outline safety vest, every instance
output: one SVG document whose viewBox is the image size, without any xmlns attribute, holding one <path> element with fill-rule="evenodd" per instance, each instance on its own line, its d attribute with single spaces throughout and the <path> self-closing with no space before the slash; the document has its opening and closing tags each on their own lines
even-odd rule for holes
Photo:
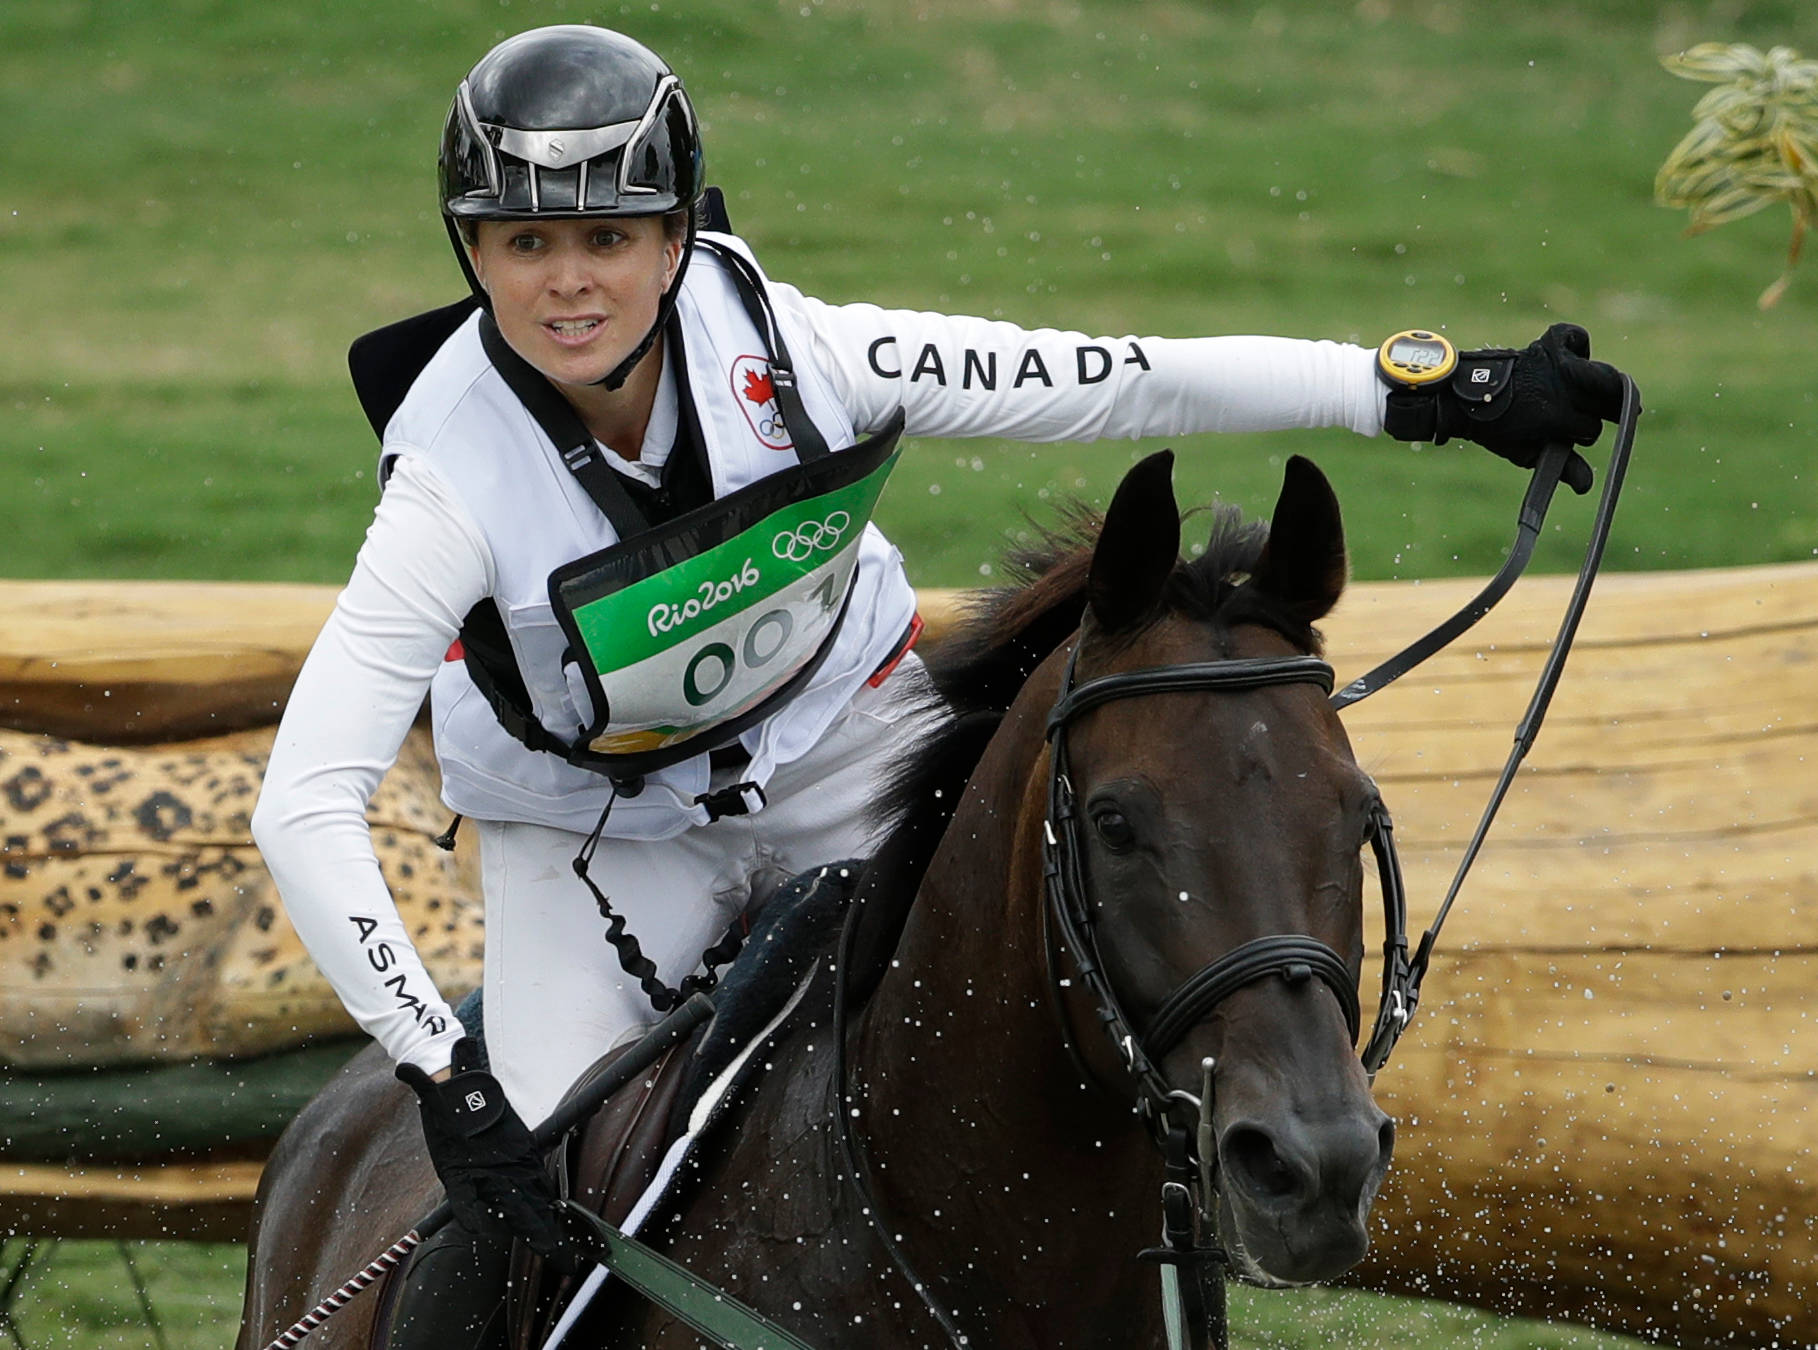
<svg viewBox="0 0 1818 1350">
<path fill-rule="evenodd" d="M 898 553 L 867 519 L 893 457 L 901 419 L 861 440 L 802 333 L 786 333 L 764 295 L 765 280 L 740 240 L 702 234 L 678 300 L 664 359 L 673 363 L 680 419 L 701 444 L 714 500 L 652 530 L 611 504 L 618 477 L 557 392 L 491 333 L 490 316 L 447 311 L 413 320 L 418 335 L 458 322 L 385 423 L 381 479 L 400 454 L 419 455 L 452 490 L 487 538 L 495 568 L 494 592 L 463 629 L 464 660 L 444 664 L 433 685 L 434 724 L 447 804 L 462 814 L 591 828 L 608 774 L 637 792 L 613 810 L 611 834 L 661 839 L 705 820 L 706 749 L 735 740 L 751 760 L 740 776 L 761 785 L 777 767 L 805 754 L 867 678 L 900 647 L 915 605 Z"/>
</svg>

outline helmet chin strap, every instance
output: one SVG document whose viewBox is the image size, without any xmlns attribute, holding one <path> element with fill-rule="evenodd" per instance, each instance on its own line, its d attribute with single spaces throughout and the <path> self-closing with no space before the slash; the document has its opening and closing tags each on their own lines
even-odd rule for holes
<svg viewBox="0 0 1818 1350">
<path fill-rule="evenodd" d="M 490 299 L 473 268 L 468 256 L 467 248 L 460 234 L 453 217 L 445 214 L 443 218 L 445 227 L 461 269 L 470 287 L 471 292 L 482 308 L 490 311 Z"/>
</svg>

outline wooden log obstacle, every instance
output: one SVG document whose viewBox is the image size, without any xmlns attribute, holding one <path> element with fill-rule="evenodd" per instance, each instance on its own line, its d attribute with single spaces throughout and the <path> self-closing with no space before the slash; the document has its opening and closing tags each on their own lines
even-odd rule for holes
<svg viewBox="0 0 1818 1350">
<path fill-rule="evenodd" d="M 247 829 L 278 714 L 308 646 L 334 600 L 331 588 L 128 583 L 0 583 L 0 1235 L 233 1238 L 244 1235 L 262 1158 L 285 1123 L 357 1045 L 350 1022 L 288 923 Z M 478 984 L 481 936 L 475 862 L 465 849 L 449 856 L 430 841 L 447 826 L 426 731 L 414 729 L 368 809 L 381 868 L 440 988 L 455 997 Z"/>
<path fill-rule="evenodd" d="M 1818 706 L 1818 564 L 1602 578 L 1546 725 L 1449 920 L 1416 1024 L 1377 1083 L 1378 1101 L 1399 1120 L 1396 1156 L 1359 1284 L 1436 1295 L 1524 1315 L 1562 1317 L 1685 1346 L 1818 1344 Z M 1416 931 L 1429 921 L 1506 751 L 1569 590 L 1568 578 L 1528 580 L 1469 637 L 1346 717 L 1360 761 L 1375 775 L 1397 820 Z M 1327 627 L 1343 681 L 1462 601 L 1466 585 L 1360 586 Z"/>
<path fill-rule="evenodd" d="M 350 1032 L 342 1007 L 284 918 L 278 895 L 249 838 L 249 819 L 273 734 L 269 726 L 206 739 L 145 746 L 101 746 L 0 729 L 0 838 L 4 838 L 0 1019 L 0 1061 L 10 1068 L 49 1071 L 261 1055 Z M 432 973 L 454 990 L 477 981 L 480 931 L 472 867 L 433 846 L 450 819 L 436 797 L 436 774 L 426 732 L 414 731 L 367 811 L 382 869 Z"/>
<path fill-rule="evenodd" d="M 1531 1316 L 1564 1317 L 1686 1346 L 1818 1344 L 1818 1110 L 1818 564 L 1692 573 L 1611 575 L 1601 579 L 1542 737 L 1522 771 L 1444 935 L 1416 1024 L 1377 1083 L 1378 1100 L 1399 1120 L 1396 1162 L 1376 1211 L 1372 1253 L 1352 1281 L 1370 1288 L 1435 1295 Z M 92 740 L 167 742 L 274 715 L 333 592 L 299 587 L 7 585 L 0 598 L 0 721 Z M 1527 579 L 1472 635 L 1345 717 L 1361 763 L 1377 778 L 1396 819 L 1416 931 L 1429 921 L 1503 758 L 1564 604 L 1568 578 Z M 89 1044 L 118 1032 L 140 1053 L 294 1018 L 305 1025 L 303 1002 L 275 1018 L 220 999 L 171 1031 L 124 1015 L 100 1024 L 18 964 L 47 915 L 44 895 L 11 874 L 0 882 L 0 1027 L 44 1026 L 44 1009 L 62 1006 Z M 1473 582 L 1357 584 L 1325 627 L 1341 681 L 1359 673 L 1459 604 Z M 388 813 L 411 836 L 440 829 L 431 781 Z M 265 885 L 243 837 L 192 841 L 245 851 L 239 890 Z M 951 618 L 954 596 L 923 597 L 932 630 Z M 228 751 L 257 768 L 257 732 Z M 206 1203 L 217 1207 L 232 1181 L 212 1172 Z M 107 1190 L 107 1171 L 90 1166 L 75 1180 Z M 0 1227 L 21 1205 L 0 1186 Z M 140 1171 L 112 1190 L 154 1184 Z M 161 1223 L 182 1212 L 164 1194 Z"/>
</svg>

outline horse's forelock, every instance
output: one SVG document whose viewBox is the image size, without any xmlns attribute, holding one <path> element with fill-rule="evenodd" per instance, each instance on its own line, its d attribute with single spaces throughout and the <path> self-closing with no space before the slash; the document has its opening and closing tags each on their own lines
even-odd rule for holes
<svg viewBox="0 0 1818 1350">
<path fill-rule="evenodd" d="M 1169 613 L 1229 629 L 1248 624 L 1272 629 L 1308 654 L 1320 654 L 1323 640 L 1314 626 L 1297 616 L 1290 603 L 1246 582 L 1259 562 L 1270 533 L 1267 522 L 1244 519 L 1235 506 L 1213 507 L 1211 529 L 1203 554 L 1177 567 L 1170 580 Z"/>
</svg>

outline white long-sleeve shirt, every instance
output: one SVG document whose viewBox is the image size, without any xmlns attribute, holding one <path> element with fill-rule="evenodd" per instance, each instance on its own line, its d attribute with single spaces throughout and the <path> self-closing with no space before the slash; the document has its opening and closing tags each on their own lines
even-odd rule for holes
<svg viewBox="0 0 1818 1350">
<path fill-rule="evenodd" d="M 400 455 L 343 593 L 298 676 L 273 747 L 252 829 L 300 936 L 354 1018 L 396 1058 L 433 1072 L 445 1067 L 460 1030 L 413 948 L 381 876 L 363 811 L 391 764 L 466 613 L 493 590 L 497 566 L 485 530 L 429 464 L 407 453 Z M 1035 441 L 1068 441 L 1339 425 L 1370 436 L 1380 431 L 1383 396 L 1371 351 L 1344 344 L 1263 337 L 1164 338 L 1105 337 L 861 304 L 829 305 L 773 281 L 770 298 L 792 333 L 810 335 L 809 358 L 819 366 L 858 429 L 876 428 L 901 406 L 908 436 L 992 436 Z M 675 434 L 675 383 L 666 371 L 641 458 L 660 464 Z"/>
</svg>

